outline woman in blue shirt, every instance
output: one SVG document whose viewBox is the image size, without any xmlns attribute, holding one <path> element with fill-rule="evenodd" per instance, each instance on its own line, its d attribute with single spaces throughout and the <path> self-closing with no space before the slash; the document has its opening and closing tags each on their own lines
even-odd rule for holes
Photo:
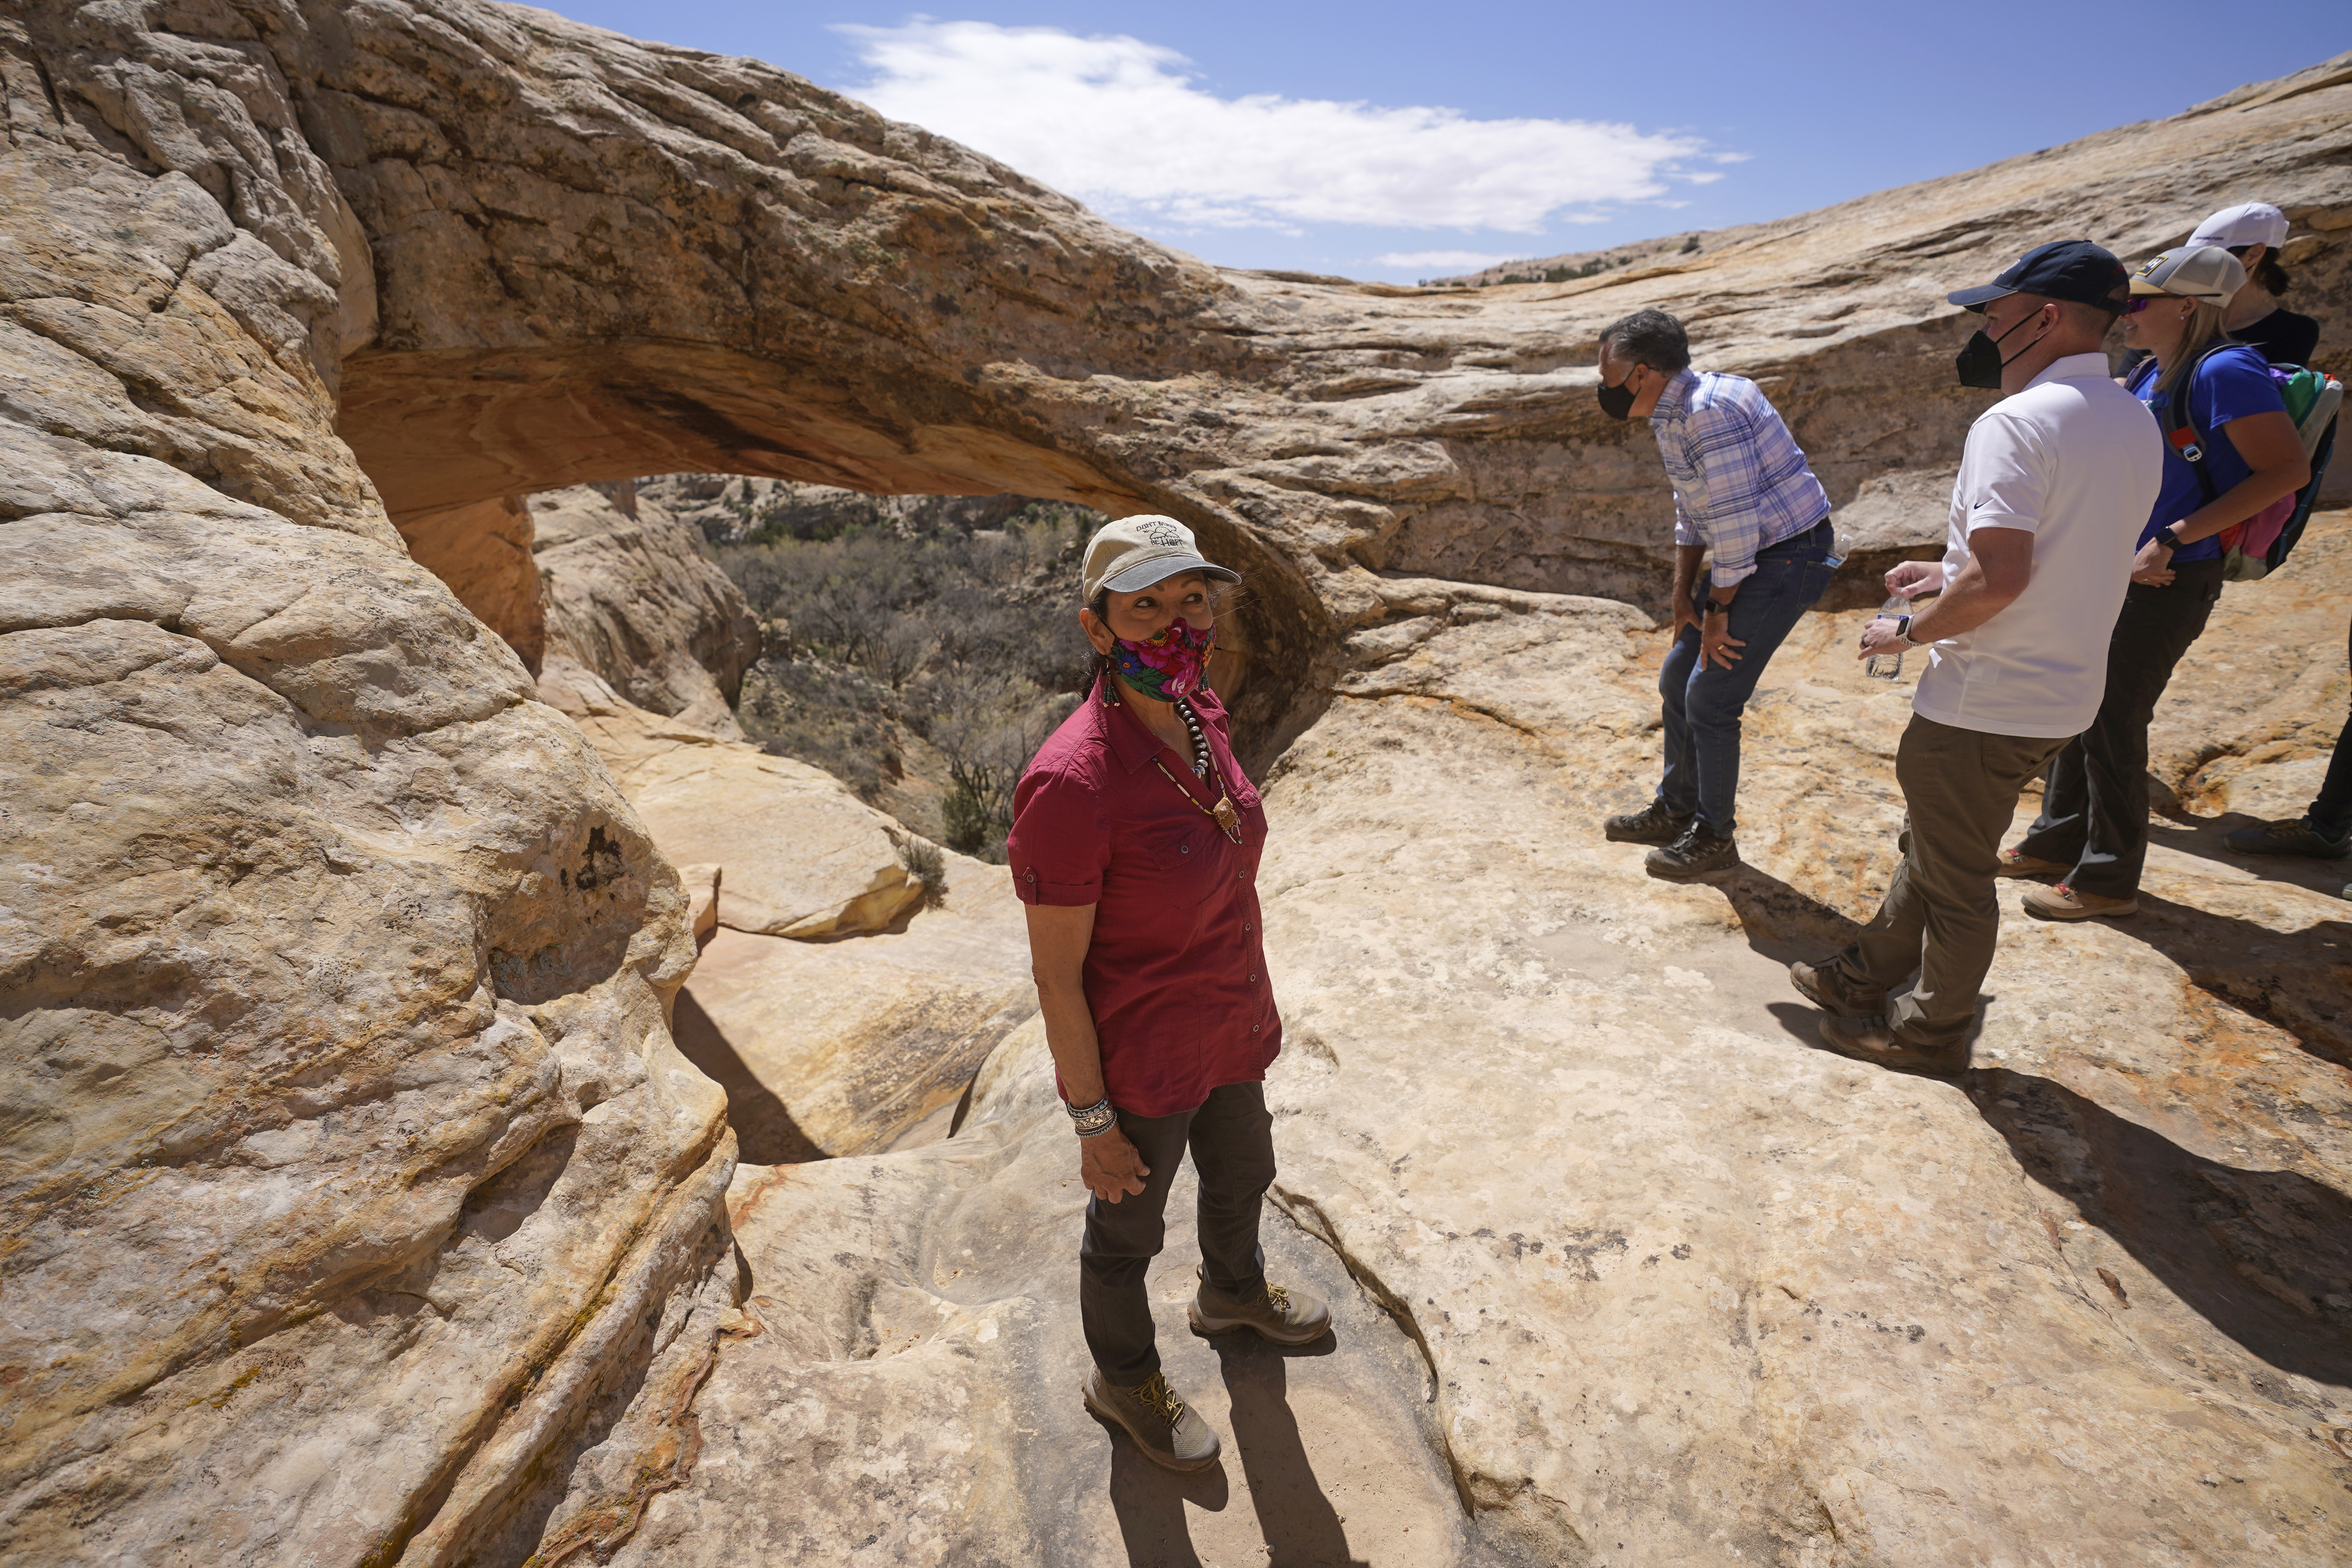
<svg viewBox="0 0 2352 1568">
<path fill-rule="evenodd" d="M 2028 914 L 2056 921 L 2134 913 L 2147 847 L 2147 730 L 2154 710 L 2178 662 L 2204 628 L 2221 587 L 2224 552 L 2219 535 L 2300 488 L 2310 476 L 2301 440 L 2261 353 L 2229 341 L 2222 329 L 2222 309 L 2245 281 L 2244 268 L 2227 250 L 2208 246 L 2166 251 L 2143 267 L 2134 279 L 2124 343 L 2150 351 L 2126 383 L 2162 422 L 2174 399 L 2185 400 L 2189 424 L 2165 449 L 2162 488 L 2139 540 L 2130 588 L 2110 640 L 2105 696 L 2091 728 L 2059 752 L 2047 772 L 2042 813 L 2024 840 L 2000 856 L 2005 875 L 2059 878 L 2053 886 L 2030 889 L 2022 901 Z M 2200 447 L 2213 497 L 2179 447 L 2189 441 Z"/>
</svg>

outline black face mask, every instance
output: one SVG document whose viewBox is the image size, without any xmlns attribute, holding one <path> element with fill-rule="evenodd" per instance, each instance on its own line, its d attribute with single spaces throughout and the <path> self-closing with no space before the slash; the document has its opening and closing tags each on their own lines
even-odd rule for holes
<svg viewBox="0 0 2352 1568">
<path fill-rule="evenodd" d="M 2032 342 L 2021 347 L 2018 353 L 2003 357 L 1998 345 L 2040 314 L 2036 312 L 2021 319 L 1997 340 L 1979 328 L 1954 360 L 1959 384 L 1964 387 L 2000 391 L 2005 365 L 2032 348 Z"/>
<path fill-rule="evenodd" d="M 1636 396 L 1630 386 L 1631 372 L 1625 381 L 1614 386 L 1603 384 L 1597 388 L 1597 399 L 1601 409 L 1611 418 L 1622 421 L 1629 418 Z"/>
</svg>

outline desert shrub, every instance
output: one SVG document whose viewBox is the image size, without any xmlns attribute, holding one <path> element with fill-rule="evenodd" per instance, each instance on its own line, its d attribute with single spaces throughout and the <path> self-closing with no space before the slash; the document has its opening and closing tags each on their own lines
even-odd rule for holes
<svg viewBox="0 0 2352 1568">
<path fill-rule="evenodd" d="M 821 659 L 785 661 L 764 658 L 746 683 L 738 718 L 744 730 L 770 753 L 812 763 L 835 774 L 869 803 L 904 770 L 896 737 L 896 710 L 888 687 L 860 668 Z"/>
<path fill-rule="evenodd" d="M 897 853 L 900 866 L 924 889 L 920 906 L 926 910 L 944 904 L 947 889 L 945 858 L 939 847 L 922 838 L 910 836 L 898 843 Z"/>
<path fill-rule="evenodd" d="M 739 721 L 772 751 L 826 768 L 872 801 L 906 764 L 891 737 L 910 734 L 935 749 L 944 840 L 957 851 L 1002 861 L 1014 784 L 1038 745 L 1073 706 L 1090 672 L 1090 654 L 1075 619 L 1077 552 L 1100 517 L 1062 503 L 1031 502 L 1012 511 L 1000 530 L 948 528 L 914 533 L 894 527 L 851 527 L 826 538 L 785 538 L 716 548 L 714 557 L 771 627 L 768 653 L 746 686 Z"/>
</svg>

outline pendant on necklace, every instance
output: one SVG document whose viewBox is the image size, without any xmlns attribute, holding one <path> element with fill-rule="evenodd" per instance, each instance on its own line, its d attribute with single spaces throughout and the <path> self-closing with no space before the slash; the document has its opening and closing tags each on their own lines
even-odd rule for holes
<svg viewBox="0 0 2352 1568">
<path fill-rule="evenodd" d="M 1239 826 L 1239 816 L 1229 795 L 1222 795 L 1210 813 L 1220 827 L 1230 836 L 1237 834 Z"/>
</svg>

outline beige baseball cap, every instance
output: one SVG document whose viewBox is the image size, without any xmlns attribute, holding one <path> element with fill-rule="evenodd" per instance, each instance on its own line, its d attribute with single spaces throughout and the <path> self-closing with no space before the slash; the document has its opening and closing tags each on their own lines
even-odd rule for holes
<svg viewBox="0 0 2352 1568">
<path fill-rule="evenodd" d="M 2214 246 L 2183 247 L 2162 252 L 2143 265 L 2131 278 L 2130 291 L 2133 296 L 2169 295 L 2222 305 L 2247 281 L 2243 265 L 2225 249 Z"/>
<path fill-rule="evenodd" d="M 1089 541 L 1084 556 L 1083 600 L 1089 605 L 1103 589 L 1129 594 L 1188 572 L 1198 572 L 1220 581 L 1240 582 L 1238 573 L 1209 563 L 1200 555 L 1192 531 L 1169 516 L 1148 514 L 1112 521 L 1097 531 Z"/>
</svg>

